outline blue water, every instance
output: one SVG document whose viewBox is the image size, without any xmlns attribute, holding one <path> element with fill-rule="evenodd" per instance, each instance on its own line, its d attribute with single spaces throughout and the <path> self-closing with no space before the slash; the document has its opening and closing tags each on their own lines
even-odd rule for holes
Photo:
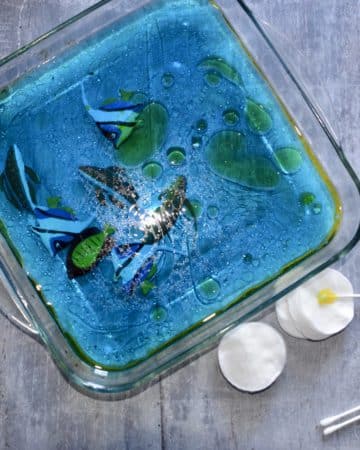
<svg viewBox="0 0 360 450">
<path fill-rule="evenodd" d="M 0 192 L 0 216 L 8 228 L 10 236 L 24 258 L 26 271 L 42 286 L 44 294 L 55 310 L 63 331 L 70 333 L 86 353 L 101 365 L 121 366 L 143 357 L 199 321 L 224 308 L 243 292 L 275 275 L 287 264 L 324 244 L 334 225 L 336 206 L 330 192 L 310 160 L 302 142 L 283 113 L 265 81 L 260 76 L 218 11 L 206 1 L 180 1 L 155 2 L 155 7 L 121 22 L 77 51 L 62 56 L 12 87 L 9 96 L 0 103 L 0 166 L 2 170 L 9 146 L 16 143 L 21 150 L 25 163 L 36 171 L 42 182 L 41 196 L 60 196 L 64 204 L 73 207 L 82 220 L 96 212 L 98 227 L 111 222 L 118 228 L 115 238 L 119 242 L 128 240 L 127 213 L 113 206 L 99 207 L 92 191 L 79 177 L 78 166 L 88 164 L 103 167 L 119 164 L 112 143 L 104 138 L 84 108 L 81 98 L 81 81 L 92 104 L 97 106 L 110 97 L 116 97 L 120 88 L 144 93 L 148 99 L 161 103 L 168 111 L 169 121 L 165 143 L 148 159 L 162 164 L 163 172 L 157 180 L 149 180 L 143 176 L 142 167 L 147 161 L 127 170 L 139 193 L 142 209 L 150 208 L 155 197 L 175 180 L 178 175 L 184 175 L 188 181 L 187 196 L 202 205 L 196 231 L 193 220 L 182 216 L 163 243 L 177 251 L 173 253 L 164 252 L 158 263 L 163 270 L 154 290 L 145 296 L 138 292 L 132 296 L 125 295 L 119 283 L 114 283 L 110 258 L 104 260 L 88 275 L 72 280 L 68 279 L 65 266 L 66 249 L 53 259 L 32 230 L 33 215 L 18 211 Z M 274 189 L 258 189 L 224 179 L 213 171 L 205 157 L 211 137 L 221 130 L 236 130 L 246 136 L 248 152 L 266 157 L 281 178 Z M 204 76 L 206 71 L 198 68 L 199 62 L 214 54 L 230 62 L 244 80 L 245 88 L 240 88 L 221 75 L 217 86 L 209 85 Z M 272 129 L 264 135 L 253 133 L 246 124 L 244 109 L 247 97 L 266 107 L 273 121 Z M 302 166 L 293 174 L 284 173 L 274 159 L 274 150 L 292 146 L 301 154 Z M 185 148 L 186 164 L 172 167 L 168 162 L 167 150 L 173 146 Z M 240 121 L 232 126 L 224 124 L 223 112 L 230 108 L 239 110 Z M 300 205 L 299 198 L 303 192 L 315 193 L 316 201 L 310 205 Z M 208 126 L 206 132 L 198 132 L 195 125 L 199 119 L 205 119 Z M 193 139 L 200 138 L 199 145 L 192 145 Z"/>
</svg>

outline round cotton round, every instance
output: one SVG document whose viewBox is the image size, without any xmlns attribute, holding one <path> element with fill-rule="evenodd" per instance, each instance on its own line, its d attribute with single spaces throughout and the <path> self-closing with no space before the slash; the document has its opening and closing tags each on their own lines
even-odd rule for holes
<svg viewBox="0 0 360 450">
<path fill-rule="evenodd" d="M 346 299 L 339 299 L 329 304 L 320 304 L 318 297 L 319 292 L 324 289 L 329 289 L 338 295 L 353 295 L 353 289 L 350 281 L 341 273 L 333 269 L 327 269 L 322 272 L 305 283 L 298 290 L 298 295 L 294 297 L 294 300 L 288 303 L 290 314 L 299 330 L 308 338 L 312 340 L 322 340 L 343 330 L 352 320 L 354 316 L 354 302 L 352 298 Z"/>
<path fill-rule="evenodd" d="M 303 339 L 307 339 L 298 329 L 295 323 L 290 314 L 288 301 L 292 302 L 295 297 L 299 291 L 295 290 L 288 295 L 280 299 L 276 304 L 276 309 L 277 319 L 282 329 L 288 334 L 293 337 Z"/>
<path fill-rule="evenodd" d="M 293 321 L 301 332 L 306 338 L 310 340 L 315 341 L 323 340 L 329 337 L 329 335 L 320 332 L 313 328 L 310 324 L 297 309 L 297 296 L 300 300 L 308 297 L 308 291 L 302 287 L 298 287 L 295 292 L 297 293 L 296 298 L 294 296 L 293 301 L 288 301 L 289 313 Z"/>
<path fill-rule="evenodd" d="M 218 353 L 219 364 L 222 373 L 227 380 L 237 389 L 248 392 L 258 392 L 263 390 L 272 385 L 282 372 L 284 368 L 286 360 L 286 348 L 285 343 L 281 335 L 273 328 L 266 324 L 258 322 L 248 322 L 237 327 L 224 336 L 219 346 Z"/>
</svg>

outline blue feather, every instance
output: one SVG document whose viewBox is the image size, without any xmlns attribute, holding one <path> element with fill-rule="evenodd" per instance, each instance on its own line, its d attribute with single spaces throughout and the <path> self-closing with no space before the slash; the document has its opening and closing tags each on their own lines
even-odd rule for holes
<svg viewBox="0 0 360 450">
<path fill-rule="evenodd" d="M 134 104 L 121 100 L 116 101 L 106 105 L 101 106 L 97 109 L 93 108 L 88 102 L 83 83 L 81 86 L 83 103 L 86 108 L 89 115 L 90 115 L 106 138 L 113 142 L 117 148 L 131 133 L 136 124 L 139 113 L 144 109 L 145 105 L 143 104 Z M 127 127 L 124 132 L 121 131 L 121 127 Z"/>
<path fill-rule="evenodd" d="M 152 268 L 154 263 L 154 257 L 149 257 L 145 262 L 140 268 L 135 275 L 132 280 L 129 281 L 124 284 L 123 285 L 124 289 L 127 293 L 128 294 L 132 294 L 139 285 L 146 279 Z"/>
<path fill-rule="evenodd" d="M 108 139 L 113 142 L 116 142 L 120 138 L 122 133 L 120 128 L 116 125 L 111 124 L 97 123 L 97 125 L 100 130 L 104 136 Z"/>
<path fill-rule="evenodd" d="M 119 246 L 113 249 L 119 259 L 120 260 L 127 259 L 132 257 L 144 246 L 141 244 L 129 244 L 127 245 Z"/>
<path fill-rule="evenodd" d="M 4 191 L 9 201 L 17 208 L 21 210 L 26 209 L 32 212 L 35 206 L 31 196 L 26 170 L 21 153 L 16 144 L 15 144 L 9 148 L 6 159 L 4 171 L 2 175 L 3 181 Z"/>
<path fill-rule="evenodd" d="M 99 108 L 100 109 L 104 111 L 120 111 L 125 110 L 140 111 L 144 108 L 144 104 L 135 104 L 121 100 L 119 100 L 112 103 L 105 105 L 104 105 Z"/>
<path fill-rule="evenodd" d="M 54 208 L 48 208 L 36 207 L 34 210 L 35 217 L 40 220 L 42 219 L 55 218 L 74 221 L 76 218 L 74 215 L 62 209 Z"/>
<path fill-rule="evenodd" d="M 61 250 L 72 243 L 76 237 L 76 235 L 70 234 L 62 234 L 54 232 L 43 230 L 37 227 L 32 227 L 32 231 L 39 235 L 42 241 L 52 256 L 54 256 Z"/>
<path fill-rule="evenodd" d="M 82 221 L 78 220 L 77 218 L 68 212 L 61 209 L 53 208 L 35 207 L 34 212 L 36 219 L 36 223 L 32 230 L 39 235 L 46 248 L 47 248 L 52 256 L 55 256 L 58 252 L 60 250 L 71 243 L 76 237 L 89 227 L 94 220 L 94 216 Z"/>
</svg>

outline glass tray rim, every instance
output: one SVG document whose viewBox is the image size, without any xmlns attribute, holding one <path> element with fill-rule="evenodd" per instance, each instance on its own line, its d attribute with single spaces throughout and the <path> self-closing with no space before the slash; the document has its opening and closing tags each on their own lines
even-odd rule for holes
<svg viewBox="0 0 360 450">
<path fill-rule="evenodd" d="M 40 340 L 45 344 L 59 368 L 72 384 L 87 392 L 91 391 L 105 394 L 119 392 L 137 387 L 167 369 L 176 365 L 190 355 L 193 355 L 210 346 L 211 342 L 215 342 L 229 329 L 248 318 L 264 311 L 278 299 L 349 252 L 360 239 L 360 221 L 356 232 L 350 241 L 339 251 L 333 255 L 325 262 L 274 295 L 248 311 L 243 311 L 237 318 L 225 323 L 214 333 L 206 333 L 202 337 L 202 330 L 197 330 L 205 326 L 205 319 L 199 324 L 195 324 L 179 336 L 167 343 L 153 354 L 148 355 L 133 367 L 113 370 L 109 371 L 100 367 L 88 365 L 79 355 L 65 337 L 62 331 L 55 326 L 56 320 L 43 304 L 44 310 L 40 313 L 44 320 L 46 314 L 52 317 L 54 324 L 46 329 L 39 317 L 38 313 L 26 299 L 34 296 L 39 299 L 35 289 L 31 286 L 28 280 L 18 272 L 23 270 L 16 263 L 3 238 L 0 239 L 0 269 L 2 273 L 1 278 L 6 280 L 7 288 L 10 292 L 14 302 L 22 309 L 23 313 L 40 336 Z M 354 183 L 360 196 L 360 182 L 350 163 L 346 159 L 343 149 L 329 128 L 316 107 L 297 78 L 288 67 L 286 63 L 250 9 L 243 0 L 233 0 L 240 6 L 257 29 L 298 89 L 326 135 L 349 176 L 349 181 Z M 28 52 L 92 13 L 100 10 L 107 4 L 116 3 L 117 0 L 101 0 L 93 5 L 0 60 L 0 69 Z M 155 356 L 162 352 L 170 352 L 175 344 L 181 347 L 183 341 L 188 339 L 193 340 L 188 347 L 184 346 L 181 352 L 163 361 Z M 141 371 L 141 367 L 154 359 L 158 364 L 150 370 Z M 129 372 L 138 372 L 140 367 L 140 374 L 130 375 L 131 380 L 124 382 L 121 378 L 122 374 Z M 246 302 L 251 304 L 252 294 L 245 296 Z M 240 304 L 232 302 L 232 306 L 225 311 L 228 312 Z M 220 313 L 213 325 L 224 319 Z M 210 4 L 217 5 L 215 0 L 208 0 Z M 281 273 L 274 278 L 277 280 L 282 277 Z M 16 77 L 21 78 L 27 71 Z M 275 280 L 270 280 L 268 284 Z"/>
</svg>

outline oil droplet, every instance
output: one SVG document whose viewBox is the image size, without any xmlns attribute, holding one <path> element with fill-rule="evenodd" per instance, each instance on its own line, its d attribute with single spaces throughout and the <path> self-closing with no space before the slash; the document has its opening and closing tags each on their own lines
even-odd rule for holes
<svg viewBox="0 0 360 450">
<path fill-rule="evenodd" d="M 318 215 L 321 213 L 322 209 L 322 205 L 319 203 L 314 203 L 312 207 L 312 210 L 313 214 Z"/>
<path fill-rule="evenodd" d="M 310 192 L 302 192 L 299 197 L 299 201 L 302 206 L 308 206 L 314 203 L 314 202 L 316 198 L 315 194 L 314 194 Z"/>
<path fill-rule="evenodd" d="M 214 240 L 209 238 L 201 238 L 203 239 L 199 240 L 199 253 L 203 255 L 207 253 L 214 248 Z"/>
<path fill-rule="evenodd" d="M 216 219 L 214 218 L 218 217 L 219 211 L 218 207 L 214 205 L 210 205 L 207 210 L 207 214 L 210 219 Z"/>
<path fill-rule="evenodd" d="M 253 261 L 253 256 L 249 253 L 245 253 L 247 254 L 244 254 L 242 258 L 244 263 L 247 264 L 251 264 Z"/>
<path fill-rule="evenodd" d="M 124 141 L 121 144 L 117 150 L 117 157 L 121 163 L 127 166 L 136 166 L 148 160 L 163 144 L 165 140 L 168 126 L 168 114 L 166 109 L 159 103 L 149 103 L 139 115 L 137 123 L 141 126 L 136 126 L 130 136 Z"/>
<path fill-rule="evenodd" d="M 186 158 L 186 154 L 184 149 L 181 147 L 172 147 L 168 149 L 167 155 L 170 165 L 175 166 L 179 166 L 183 164 L 184 164 Z"/>
<path fill-rule="evenodd" d="M 11 92 L 9 87 L 6 87 L 0 90 L 0 101 L 4 100 L 9 96 Z"/>
<path fill-rule="evenodd" d="M 255 258 L 254 257 L 252 263 L 253 267 L 257 267 L 261 264 L 260 263 L 259 259 Z"/>
<path fill-rule="evenodd" d="M 252 282 L 252 281 L 254 277 L 253 270 L 246 272 L 242 274 L 242 280 L 243 280 L 248 283 Z"/>
<path fill-rule="evenodd" d="M 138 103 L 144 103 L 148 102 L 148 96 L 144 93 L 140 91 L 136 91 L 135 93 L 134 91 L 132 98 L 131 97 L 131 102 L 135 104 Z"/>
<path fill-rule="evenodd" d="M 210 303 L 218 298 L 219 295 L 221 290 L 221 287 L 218 281 L 217 281 L 211 277 L 210 277 L 199 284 L 198 289 L 199 292 L 202 299 L 206 303 Z"/>
<path fill-rule="evenodd" d="M 151 313 L 151 319 L 157 322 L 160 322 L 165 320 L 167 316 L 167 312 L 165 308 L 160 306 L 156 306 L 152 308 Z"/>
<path fill-rule="evenodd" d="M 221 80 L 221 76 L 218 72 L 214 71 L 210 71 L 205 74 L 205 80 L 208 85 L 212 87 L 217 86 L 220 84 Z"/>
<path fill-rule="evenodd" d="M 233 109 L 227 109 L 223 114 L 223 118 L 225 123 L 229 126 L 234 126 L 239 121 L 240 117 L 240 115 L 237 110 Z"/>
<path fill-rule="evenodd" d="M 216 56 L 212 56 L 205 59 L 198 64 L 198 68 L 203 68 L 212 69 L 219 73 L 224 78 L 232 83 L 236 86 L 241 87 L 243 86 L 243 82 L 241 77 L 239 73 L 237 72 L 236 68 L 231 65 L 224 59 L 220 57 Z"/>
<path fill-rule="evenodd" d="M 152 179 L 156 179 L 160 177 L 163 171 L 163 169 L 161 165 L 159 163 L 155 162 L 150 162 L 143 167 L 143 175 L 148 178 Z"/>
<path fill-rule="evenodd" d="M 274 154 L 276 161 L 283 172 L 287 174 L 292 174 L 297 172 L 300 168 L 303 162 L 302 157 L 299 151 L 293 148 L 289 147 L 284 147 L 286 148 L 281 148 L 275 151 L 275 154 Z"/>
<path fill-rule="evenodd" d="M 236 182 L 247 187 L 268 189 L 272 189 L 276 187 L 280 180 L 280 175 L 270 160 L 264 157 L 251 154 L 247 149 L 246 140 L 245 136 L 236 131 L 228 130 L 221 131 L 212 136 L 207 146 L 205 153 L 207 162 L 212 170 L 218 175 L 230 181 Z"/>
<path fill-rule="evenodd" d="M 173 86 L 174 82 L 174 76 L 170 73 L 165 73 L 162 78 L 162 83 L 165 88 L 169 88 Z"/>
<path fill-rule="evenodd" d="M 192 145 L 193 149 L 199 149 L 201 147 L 202 143 L 202 138 L 198 136 L 193 136 L 192 139 Z"/>
<path fill-rule="evenodd" d="M 199 133 L 203 133 L 207 131 L 208 127 L 207 121 L 204 119 L 200 119 L 196 124 L 196 129 Z"/>
<path fill-rule="evenodd" d="M 188 218 L 194 218 L 192 217 L 198 218 L 201 216 L 202 212 L 202 204 L 199 200 L 195 199 L 189 199 L 188 202 L 188 206 L 185 207 L 185 213 Z"/>
<path fill-rule="evenodd" d="M 272 127 L 272 118 L 266 110 L 263 105 L 257 103 L 249 99 L 248 99 L 245 112 L 247 121 L 250 128 L 254 133 L 262 134 L 268 132 Z"/>
</svg>

